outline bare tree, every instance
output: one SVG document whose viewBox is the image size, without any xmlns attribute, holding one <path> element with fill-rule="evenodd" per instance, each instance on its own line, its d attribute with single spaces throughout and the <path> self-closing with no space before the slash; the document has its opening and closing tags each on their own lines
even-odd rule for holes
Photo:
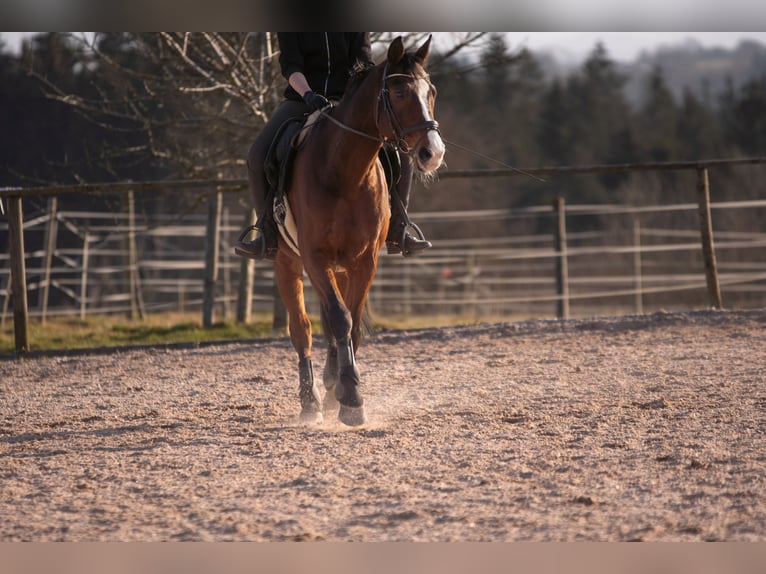
<svg viewBox="0 0 766 574">
<path fill-rule="evenodd" d="M 170 175 L 184 177 L 216 177 L 237 175 L 247 145 L 279 100 L 279 79 L 275 56 L 276 39 L 269 33 L 139 33 L 99 34 L 89 37 L 71 35 L 72 42 L 79 47 L 81 72 L 89 78 L 88 96 L 70 93 L 39 75 L 50 97 L 71 105 L 86 118 L 118 135 L 111 144 L 96 152 L 94 160 L 114 166 L 129 160 L 162 165 Z M 119 169 L 111 170 L 119 177 Z"/>
<path fill-rule="evenodd" d="M 50 97 L 73 106 L 89 120 L 120 135 L 110 143 L 93 152 L 94 161 L 104 162 L 117 179 L 121 177 L 119 166 L 139 162 L 159 167 L 170 177 L 240 177 L 247 147 L 280 100 L 284 82 L 279 73 L 276 34 L 267 32 L 189 32 L 161 33 L 97 33 L 91 36 L 69 35 L 70 41 L 78 48 L 81 72 L 89 78 L 90 95 L 74 94 L 40 76 Z M 444 53 L 435 55 L 431 67 L 438 69 L 439 63 L 484 40 L 484 33 L 452 33 Z M 374 55 L 381 59 L 394 33 L 371 33 Z M 406 33 L 406 43 L 413 46 L 423 41 L 427 33 Z"/>
</svg>

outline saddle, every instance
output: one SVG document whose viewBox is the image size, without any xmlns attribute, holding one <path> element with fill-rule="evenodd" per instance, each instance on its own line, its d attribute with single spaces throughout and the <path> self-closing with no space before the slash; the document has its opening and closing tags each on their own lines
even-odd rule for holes
<svg viewBox="0 0 766 574">
<path fill-rule="evenodd" d="M 271 189 L 277 192 L 277 195 L 283 196 L 289 186 L 289 178 L 293 161 L 297 151 L 305 142 L 308 130 L 316 120 L 317 113 L 308 117 L 302 116 L 294 117 L 287 120 L 280 126 L 268 151 L 265 161 L 265 175 Z"/>
<path fill-rule="evenodd" d="M 270 190 L 271 201 L 273 201 L 273 216 L 278 229 L 289 246 L 299 255 L 297 240 L 297 230 L 285 197 L 290 185 L 293 164 L 296 155 L 306 142 L 310 129 L 320 117 L 320 112 L 315 112 L 307 116 L 299 116 L 288 119 L 279 128 L 272 142 L 266 157 L 264 168 L 265 174 Z"/>
</svg>

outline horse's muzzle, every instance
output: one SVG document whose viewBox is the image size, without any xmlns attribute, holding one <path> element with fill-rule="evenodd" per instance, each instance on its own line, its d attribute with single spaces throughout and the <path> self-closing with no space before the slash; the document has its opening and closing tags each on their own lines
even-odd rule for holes
<svg viewBox="0 0 766 574">
<path fill-rule="evenodd" d="M 444 158 L 445 148 L 443 141 L 437 130 L 429 130 L 422 144 L 416 151 L 415 157 L 419 168 L 422 172 L 429 173 L 433 172 L 441 166 Z"/>
</svg>

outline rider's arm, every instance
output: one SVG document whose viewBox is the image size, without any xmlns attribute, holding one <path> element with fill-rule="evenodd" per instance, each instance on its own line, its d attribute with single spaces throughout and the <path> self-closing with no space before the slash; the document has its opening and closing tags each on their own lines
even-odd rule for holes
<svg viewBox="0 0 766 574">
<path fill-rule="evenodd" d="M 364 32 L 362 33 L 354 33 L 351 35 L 350 46 L 350 59 L 352 63 L 358 63 L 365 67 L 370 65 L 374 65 L 372 54 L 370 37 L 368 32 Z"/>
<path fill-rule="evenodd" d="M 287 80 L 290 85 L 300 96 L 304 95 L 306 91 L 310 89 L 308 82 L 304 74 L 305 64 L 304 56 L 299 39 L 300 33 L 278 33 L 277 36 L 280 50 L 279 61 L 282 75 Z"/>
<path fill-rule="evenodd" d="M 290 85 L 296 92 L 302 96 L 304 96 L 306 92 L 311 90 L 311 87 L 309 85 L 305 76 L 302 72 L 294 72 L 289 76 L 288 81 Z"/>
</svg>

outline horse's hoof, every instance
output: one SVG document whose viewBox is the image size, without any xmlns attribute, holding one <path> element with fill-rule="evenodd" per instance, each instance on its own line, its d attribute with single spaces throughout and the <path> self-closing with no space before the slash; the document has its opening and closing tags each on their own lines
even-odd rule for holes
<svg viewBox="0 0 766 574">
<path fill-rule="evenodd" d="M 338 417 L 341 422 L 349 426 L 358 426 L 363 425 L 367 421 L 364 408 L 363 406 L 357 407 L 352 407 L 341 404 Z"/>
<path fill-rule="evenodd" d="M 312 424 L 314 423 L 319 424 L 323 422 L 323 413 L 319 410 L 313 408 L 311 409 L 302 409 L 300 416 L 300 422 L 306 424 Z"/>
</svg>

